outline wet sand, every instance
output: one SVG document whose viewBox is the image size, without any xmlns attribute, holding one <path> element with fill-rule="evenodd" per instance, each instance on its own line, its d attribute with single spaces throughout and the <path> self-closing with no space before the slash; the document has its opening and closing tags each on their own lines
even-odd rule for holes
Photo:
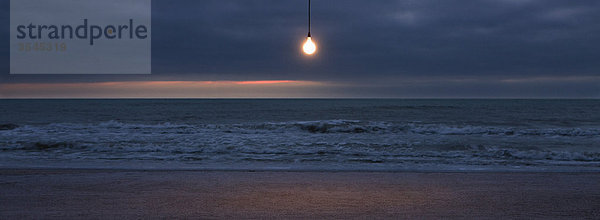
<svg viewBox="0 0 600 220">
<path fill-rule="evenodd" d="M 0 219 L 43 218 L 70 219 L 93 218 L 302 218 L 516 218 L 600 218 L 600 173 L 471 173 L 351 172 L 248 172 L 226 171 L 142 171 L 120 170 L 40 170 L 36 169 L 20 170 L 5 169 L 0 171 Z"/>
</svg>

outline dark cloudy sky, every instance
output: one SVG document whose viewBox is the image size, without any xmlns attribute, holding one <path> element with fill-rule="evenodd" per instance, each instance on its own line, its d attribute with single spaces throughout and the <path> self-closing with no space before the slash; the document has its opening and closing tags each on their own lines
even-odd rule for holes
<svg viewBox="0 0 600 220">
<path fill-rule="evenodd" d="M 425 97 L 456 98 L 460 97 L 525 98 L 565 97 L 570 98 L 600 98 L 600 1 L 596 0 L 363 0 L 313 0 L 312 34 L 319 47 L 319 53 L 314 57 L 308 58 L 299 51 L 307 31 L 307 1 L 301 0 L 152 0 L 152 75 L 9 75 L 9 0 L 2 0 L 0 19 L 2 26 L 0 64 L 0 97 L 381 97 L 420 98 Z"/>
</svg>

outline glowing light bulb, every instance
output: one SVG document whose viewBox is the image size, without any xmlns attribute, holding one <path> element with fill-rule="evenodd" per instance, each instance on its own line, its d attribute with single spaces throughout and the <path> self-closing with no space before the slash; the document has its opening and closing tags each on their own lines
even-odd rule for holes
<svg viewBox="0 0 600 220">
<path fill-rule="evenodd" d="M 307 37 L 307 39 L 303 46 L 303 50 L 307 55 L 311 55 L 315 53 L 317 48 L 315 44 L 312 40 L 311 37 Z"/>
</svg>

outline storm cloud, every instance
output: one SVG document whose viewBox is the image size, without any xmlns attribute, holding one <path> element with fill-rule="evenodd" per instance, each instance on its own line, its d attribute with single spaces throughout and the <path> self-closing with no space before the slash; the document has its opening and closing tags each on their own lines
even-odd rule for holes
<svg viewBox="0 0 600 220">
<path fill-rule="evenodd" d="M 0 45 L 2 50 L 0 68 L 5 70 L 0 79 L 4 83 L 137 81 L 152 80 L 300 80 L 326 82 L 337 86 L 329 91 L 336 96 L 369 97 L 600 97 L 600 0 L 565 0 L 380 0 L 376 1 L 340 0 L 313 0 L 312 34 L 319 47 L 318 55 L 309 58 L 301 54 L 300 47 L 307 33 L 307 2 L 303 0 L 172 0 L 153 0 L 152 5 L 152 62 L 153 74 L 149 76 L 115 75 L 83 75 L 21 76 L 8 74 L 8 43 Z M 8 27 L 8 13 L 1 13 L 0 20 L 3 26 Z M 3 28 L 0 40 L 8 42 L 8 28 Z M 2 1 L 0 7 L 8 12 L 8 1 Z"/>
</svg>

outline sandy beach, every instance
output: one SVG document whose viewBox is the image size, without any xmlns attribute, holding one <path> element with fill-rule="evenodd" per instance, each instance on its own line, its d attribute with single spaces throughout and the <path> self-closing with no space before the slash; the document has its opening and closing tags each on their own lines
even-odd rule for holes
<svg viewBox="0 0 600 220">
<path fill-rule="evenodd" d="M 5 169 L 0 171 L 0 219 L 33 218 L 76 219 L 84 218 L 374 218 L 581 218 L 600 218 L 600 173 L 456 173 L 366 172 L 265 172 L 217 171 L 143 171 L 121 170 L 77 170 Z"/>
</svg>

